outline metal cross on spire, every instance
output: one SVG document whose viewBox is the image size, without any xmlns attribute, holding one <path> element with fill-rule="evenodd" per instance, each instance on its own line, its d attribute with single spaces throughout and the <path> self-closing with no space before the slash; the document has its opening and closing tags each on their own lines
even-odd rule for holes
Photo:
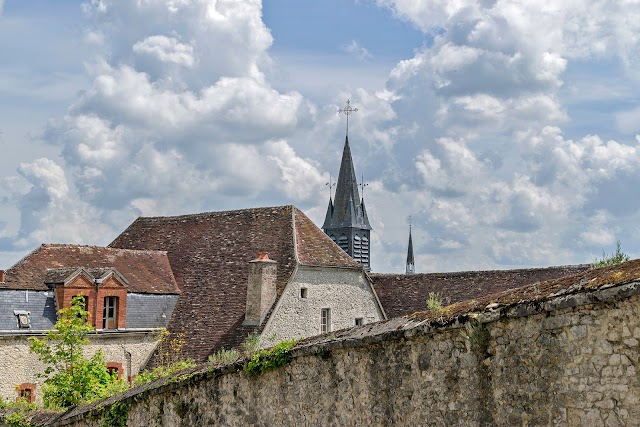
<svg viewBox="0 0 640 427">
<path fill-rule="evenodd" d="M 348 134 L 349 115 L 359 110 L 356 108 L 352 108 L 350 105 L 350 101 L 348 98 L 346 107 L 343 109 L 338 109 L 339 113 L 343 113 L 347 116 L 346 128 L 347 136 Z"/>
</svg>

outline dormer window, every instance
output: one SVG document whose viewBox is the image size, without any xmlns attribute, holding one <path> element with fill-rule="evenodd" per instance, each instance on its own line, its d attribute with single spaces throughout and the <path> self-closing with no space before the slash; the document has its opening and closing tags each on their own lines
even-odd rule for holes
<svg viewBox="0 0 640 427">
<path fill-rule="evenodd" d="M 28 329 L 31 327 L 30 312 L 25 310 L 14 310 L 14 315 L 16 316 L 17 320 L 17 325 L 19 329 Z"/>
</svg>

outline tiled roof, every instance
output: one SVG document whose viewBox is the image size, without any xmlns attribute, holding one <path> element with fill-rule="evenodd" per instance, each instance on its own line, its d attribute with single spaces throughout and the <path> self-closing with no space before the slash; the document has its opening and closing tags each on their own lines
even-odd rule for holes
<svg viewBox="0 0 640 427">
<path fill-rule="evenodd" d="M 389 318 L 402 316 L 426 309 L 426 302 L 431 292 L 440 293 L 445 305 L 473 299 L 486 295 L 542 281 L 558 278 L 585 271 L 589 269 L 590 265 L 574 265 L 543 268 L 460 272 L 448 273 L 398 274 L 370 274 L 374 288 L 386 313 Z"/>
<path fill-rule="evenodd" d="M 214 350 L 239 346 L 256 327 L 242 326 L 244 320 L 249 263 L 260 252 L 268 252 L 269 258 L 277 262 L 276 289 L 279 296 L 293 273 L 298 255 L 301 263 L 306 264 L 361 268 L 326 236 L 300 211 L 292 206 L 282 206 L 196 214 L 171 217 L 158 217 L 138 218 L 109 246 L 136 249 L 166 250 L 177 281 L 183 292 L 175 308 L 168 329 L 173 333 L 182 333 L 186 342 L 183 351 L 187 357 L 203 362 Z M 294 249 L 294 232 L 296 233 L 297 253 Z"/>
<path fill-rule="evenodd" d="M 439 318 L 444 323 L 458 316 L 474 312 L 483 312 L 506 308 L 522 304 L 545 301 L 555 297 L 567 296 L 640 281 L 640 258 L 615 265 L 594 269 L 587 265 L 583 270 L 570 275 L 531 284 L 487 295 L 483 295 L 477 298 L 459 302 L 443 308 L 442 312 L 437 312 L 426 310 L 407 316 L 411 319 L 419 321 Z M 568 301 L 569 304 L 575 304 L 575 302 Z"/>
<path fill-rule="evenodd" d="M 343 267 L 362 269 L 362 265 L 354 260 L 341 249 L 301 211 L 296 208 L 295 215 L 296 236 L 298 255 L 301 264 L 310 265 L 317 265 Z"/>
<path fill-rule="evenodd" d="M 73 275 L 81 271 L 90 275 L 92 279 L 96 279 L 101 278 L 111 271 L 119 274 L 116 269 L 110 268 L 95 268 L 73 267 L 64 267 L 62 268 L 54 268 L 48 269 L 44 279 L 46 284 L 62 284 Z M 123 276 L 124 282 L 128 284 L 128 282 Z"/>
<path fill-rule="evenodd" d="M 116 249 L 104 247 L 61 244 L 43 244 L 6 271 L 4 284 L 0 284 L 0 289 L 29 290 L 48 290 L 46 283 L 51 283 L 62 280 L 80 268 L 85 268 L 95 276 L 105 272 L 109 269 L 117 270 L 127 281 L 129 292 L 159 294 L 175 294 L 179 293 L 166 253 L 158 251 Z"/>
</svg>

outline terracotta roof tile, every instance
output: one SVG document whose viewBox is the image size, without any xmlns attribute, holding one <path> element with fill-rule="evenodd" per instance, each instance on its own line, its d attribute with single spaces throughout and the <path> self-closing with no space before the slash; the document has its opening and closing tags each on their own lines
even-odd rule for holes
<svg viewBox="0 0 640 427">
<path fill-rule="evenodd" d="M 114 268 L 127 280 L 129 292 L 160 294 L 178 294 L 179 290 L 169 264 L 167 254 L 159 251 L 113 249 L 105 247 L 62 244 L 43 244 L 6 271 L 3 289 L 30 290 L 47 290 L 47 282 L 51 283 L 52 278 L 59 280 L 61 275 L 70 274 L 80 268 L 85 268 L 97 274 Z"/>
<path fill-rule="evenodd" d="M 317 265 L 354 268 L 359 269 L 363 269 L 362 265 L 355 261 L 348 255 L 307 217 L 304 213 L 296 208 L 295 214 L 296 237 L 298 256 L 301 264 L 310 265 Z"/>
<path fill-rule="evenodd" d="M 586 265 L 584 270 L 574 274 L 503 291 L 456 303 L 443 308 L 442 312 L 424 311 L 407 316 L 414 320 L 440 319 L 444 323 L 458 316 L 474 312 L 490 311 L 505 307 L 509 307 L 519 304 L 544 301 L 558 296 L 571 295 L 607 287 L 640 281 L 640 258 L 616 265 L 594 269 Z"/>
<path fill-rule="evenodd" d="M 182 333 L 186 342 L 183 351 L 186 357 L 190 357 L 197 361 L 204 361 L 214 350 L 239 346 L 256 327 L 241 326 L 244 319 L 249 263 L 260 252 L 268 252 L 269 258 L 277 262 L 276 292 L 280 295 L 295 268 L 296 258 L 294 247 L 293 206 L 237 210 L 168 217 L 139 218 L 111 243 L 110 247 L 163 250 L 167 252 L 176 279 L 183 292 L 173 312 L 168 329 L 173 333 Z"/>
<path fill-rule="evenodd" d="M 588 270 L 590 265 L 577 265 L 542 268 L 505 270 L 473 271 L 447 273 L 399 274 L 370 274 L 374 288 L 386 313 L 389 318 L 402 316 L 426 309 L 426 302 L 431 292 L 439 292 L 443 298 L 445 304 L 451 304 L 526 285 L 542 281 L 570 275 Z"/>
</svg>

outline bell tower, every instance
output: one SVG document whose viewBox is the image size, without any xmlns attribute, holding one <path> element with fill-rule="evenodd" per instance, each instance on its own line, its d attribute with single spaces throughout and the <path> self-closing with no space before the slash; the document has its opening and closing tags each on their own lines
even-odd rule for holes
<svg viewBox="0 0 640 427">
<path fill-rule="evenodd" d="M 415 272 L 414 254 L 413 249 L 411 230 L 411 223 L 410 225 L 409 234 L 408 249 L 406 263 L 406 274 L 414 274 Z"/>
<path fill-rule="evenodd" d="M 347 116 L 347 133 L 336 187 L 334 200 L 330 197 L 324 223 L 322 228 L 326 234 L 356 261 L 363 265 L 366 271 L 370 271 L 370 233 L 371 227 L 367 215 L 364 200 L 360 198 L 348 137 L 348 116 L 357 109 L 351 108 L 349 100 L 347 106 L 339 111 Z M 365 185 L 361 183 L 363 191 Z"/>
</svg>

